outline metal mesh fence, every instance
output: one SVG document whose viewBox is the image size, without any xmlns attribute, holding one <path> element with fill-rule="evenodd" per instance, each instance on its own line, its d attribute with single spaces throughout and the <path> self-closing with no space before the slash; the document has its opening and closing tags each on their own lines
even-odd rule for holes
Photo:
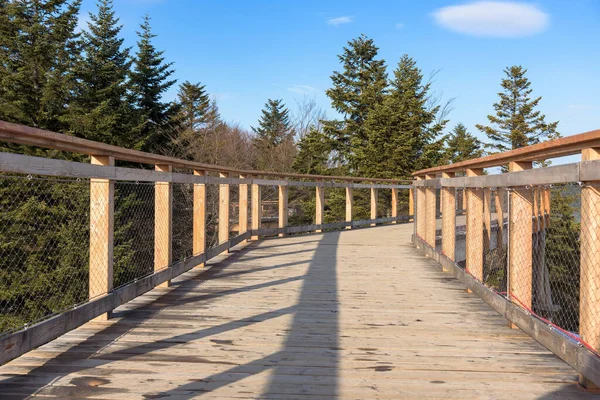
<svg viewBox="0 0 600 400">
<path fill-rule="evenodd" d="M 484 190 L 484 219 L 483 235 L 484 243 L 483 250 L 484 254 L 483 277 L 483 282 L 489 287 L 499 292 L 506 292 L 507 288 L 507 274 L 508 232 L 508 191 L 502 188 Z"/>
</svg>

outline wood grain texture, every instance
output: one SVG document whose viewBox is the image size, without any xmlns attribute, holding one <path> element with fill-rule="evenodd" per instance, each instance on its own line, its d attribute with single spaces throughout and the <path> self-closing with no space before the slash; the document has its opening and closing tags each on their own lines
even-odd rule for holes
<svg viewBox="0 0 600 400">
<path fill-rule="evenodd" d="M 378 189 L 373 187 L 371 187 L 370 192 L 370 218 L 373 220 L 377 218 L 378 206 Z M 375 224 L 371 224 L 371 226 L 375 226 Z"/>
<path fill-rule="evenodd" d="M 193 193 L 193 255 L 197 255 L 203 253 L 206 248 L 206 184 L 194 184 Z M 194 170 L 194 175 L 199 176 L 205 176 L 206 172 L 202 170 Z M 204 266 L 204 262 L 197 266 L 203 268 Z"/>
<path fill-rule="evenodd" d="M 262 216 L 261 209 L 261 188 L 257 183 L 253 183 L 251 187 L 251 229 L 254 231 L 258 231 L 261 227 L 261 220 Z M 260 236 L 252 234 L 251 240 L 258 240 Z"/>
<path fill-rule="evenodd" d="M 483 253 L 484 249 L 483 226 L 483 214 L 484 210 L 482 189 L 470 188 L 466 190 L 466 200 L 467 204 L 466 213 L 466 269 L 479 281 L 483 281 Z M 483 169 L 469 169 L 466 176 L 478 176 L 483 174 Z"/>
<path fill-rule="evenodd" d="M 261 241 L 209 262 L 204 270 L 195 269 L 174 280 L 173 288 L 158 288 L 117 309 L 111 321 L 90 323 L 0 368 L 0 393 L 7 399 L 31 397 L 62 398 L 131 399 L 151 398 L 270 399 L 591 399 L 595 397 L 576 388 L 576 372 L 526 335 L 506 327 L 503 318 L 477 297 L 464 294 L 463 285 L 439 270 L 438 264 L 416 252 L 410 243 L 411 224 L 380 227 Z"/>
<path fill-rule="evenodd" d="M 155 272 L 170 266 L 172 262 L 172 233 L 173 203 L 172 184 L 169 182 L 155 182 L 155 208 L 154 212 L 155 218 L 154 268 Z M 172 165 L 156 165 L 155 170 L 163 172 L 172 172 Z M 167 287 L 170 285 L 170 281 L 166 281 L 161 285 Z"/>
<path fill-rule="evenodd" d="M 248 231 L 248 184 L 242 182 L 239 186 L 239 214 L 238 216 L 239 234 L 242 234 Z M 240 179 L 247 179 L 248 177 L 244 175 L 240 175 Z"/>
<path fill-rule="evenodd" d="M 325 197 L 324 186 L 320 185 L 316 187 L 316 198 L 315 205 L 316 203 L 315 216 L 315 225 L 322 225 L 324 220 L 324 213 Z M 317 228 L 316 233 L 320 233 L 323 231 Z M 320 180 L 319 183 L 323 183 Z"/>
<path fill-rule="evenodd" d="M 433 247 L 435 247 L 436 237 L 436 219 L 437 215 L 436 204 L 436 188 L 429 186 L 425 188 L 425 216 L 424 237 L 427 243 Z M 426 175 L 426 181 L 436 179 L 434 175 Z"/>
<path fill-rule="evenodd" d="M 442 223 L 442 253 L 451 260 L 455 261 L 455 250 L 456 228 L 456 189 L 444 187 L 441 191 Z M 442 178 L 451 177 L 455 174 L 453 173 L 443 173 Z"/>
<path fill-rule="evenodd" d="M 278 227 L 281 229 L 285 229 L 288 224 L 288 191 L 286 186 L 281 186 L 281 184 L 278 188 Z M 281 237 L 285 236 L 285 233 L 281 232 L 278 236 Z"/>
<path fill-rule="evenodd" d="M 219 206 L 218 229 L 218 238 L 219 244 L 225 242 L 229 240 L 229 227 L 230 205 L 230 188 L 228 183 L 220 183 L 219 186 Z M 221 178 L 228 178 L 229 174 L 223 172 L 219 174 Z"/>
<path fill-rule="evenodd" d="M 351 223 L 353 219 L 353 188 L 349 187 L 348 186 L 345 190 L 345 222 Z M 347 225 L 345 229 L 352 229 L 351 225 Z"/>
</svg>

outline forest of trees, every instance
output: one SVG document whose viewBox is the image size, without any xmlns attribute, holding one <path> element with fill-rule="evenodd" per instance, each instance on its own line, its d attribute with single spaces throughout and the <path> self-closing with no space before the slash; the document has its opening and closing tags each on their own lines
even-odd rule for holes
<svg viewBox="0 0 600 400">
<path fill-rule="evenodd" d="M 175 67 L 155 45 L 150 16 L 142 17 L 135 48 L 124 47 L 120 21 L 114 13 L 112 0 L 101 0 L 80 33 L 77 28 L 80 0 L 31 0 L 0 2 L 0 114 L 0 119 L 133 149 L 159 153 L 201 162 L 247 169 L 314 174 L 341 175 L 403 179 L 416 170 L 466 160 L 492 152 L 509 150 L 557 137 L 557 122 L 547 123 L 538 108 L 541 97 L 530 99 L 530 84 L 521 65 L 506 68 L 496 114 L 488 116 L 489 126 L 476 126 L 490 140 L 485 145 L 461 123 L 448 127 L 452 101 L 444 103 L 432 88 L 432 79 L 424 76 L 415 59 L 405 54 L 399 58 L 390 74 L 373 40 L 363 35 L 349 41 L 338 57 L 342 68 L 331 75 L 331 87 L 325 92 L 338 116 L 330 120 L 311 98 L 302 99 L 292 111 L 281 99 L 266 99 L 260 118 L 250 131 L 223 118 L 216 99 L 201 82 L 177 82 L 174 78 Z M 0 333 L 86 299 L 86 245 L 81 239 L 89 236 L 89 227 L 83 221 L 88 205 L 89 187 L 78 183 L 56 185 L 5 178 L 0 181 L 0 260 Z M 152 227 L 137 224 L 128 219 L 131 212 L 148 213 L 150 193 L 142 187 L 116 189 L 115 268 L 116 286 L 125 281 L 132 263 L 150 256 L 135 238 L 152 237 Z M 332 190 L 327 199 L 326 220 L 340 220 L 344 213 L 343 193 Z M 306 213 L 296 222 L 310 222 L 315 194 L 301 191 L 291 195 L 301 200 Z M 0 150 L 41 155 L 49 151 L 2 143 Z M 356 218 L 367 218 L 366 193 L 356 191 Z M 571 234 L 577 223 L 565 215 L 565 222 L 552 225 L 563 234 Z M 52 156 L 85 162 L 84 156 L 51 152 Z M 51 221 L 58 219 L 70 230 L 50 229 Z M 165 92 L 177 87 L 177 99 L 165 101 Z M 19 201 L 2 194 L 8 191 L 26 193 Z M 72 246 L 56 246 L 65 237 L 73 237 Z M 62 288 L 51 299 L 47 284 Z M 185 204 L 187 196 L 185 190 L 177 196 Z M 81 277 L 79 285 L 73 285 L 74 276 Z M 14 265 L 15 258 L 28 269 Z M 383 194 L 381 202 L 390 203 Z"/>
</svg>

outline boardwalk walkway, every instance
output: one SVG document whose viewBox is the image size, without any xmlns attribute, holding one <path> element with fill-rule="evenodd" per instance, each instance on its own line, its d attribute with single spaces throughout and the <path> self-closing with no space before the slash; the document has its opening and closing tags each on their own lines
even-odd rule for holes
<svg viewBox="0 0 600 400">
<path fill-rule="evenodd" d="M 434 399 L 566 399 L 593 398 L 575 386 L 576 372 L 517 329 L 509 330 L 505 320 L 472 294 L 467 294 L 458 282 L 443 273 L 435 263 L 419 254 L 410 244 L 411 224 L 283 238 L 253 243 L 212 264 L 209 269 L 190 271 L 174 282 L 171 288 L 156 289 L 119 309 L 109 322 L 92 322 L 0 368 L 0 398 L 47 397 L 113 399 L 233 399 L 244 398 L 295 399 Z"/>
</svg>

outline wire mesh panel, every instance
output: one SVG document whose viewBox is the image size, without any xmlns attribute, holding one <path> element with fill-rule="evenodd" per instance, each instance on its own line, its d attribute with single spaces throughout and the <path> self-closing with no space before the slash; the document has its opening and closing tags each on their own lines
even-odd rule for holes
<svg viewBox="0 0 600 400">
<path fill-rule="evenodd" d="M 89 205 L 90 181 L 31 177 L 27 176 L 0 176 L 0 336 L 7 334 L 84 302 L 88 299 L 89 275 Z"/>
<path fill-rule="evenodd" d="M 219 202 L 219 184 L 207 184 L 206 187 L 206 250 L 211 249 L 219 244 L 218 233 Z"/>
<path fill-rule="evenodd" d="M 464 210 L 463 203 L 465 203 L 465 190 L 459 187 L 456 191 L 456 203 L 457 207 L 456 216 L 455 243 L 455 261 L 458 266 L 462 268 L 466 268 L 466 216 L 463 210 Z"/>
<path fill-rule="evenodd" d="M 193 238 L 194 200 L 193 184 L 183 183 L 173 183 L 173 207 L 172 242 L 173 262 L 181 261 L 192 256 L 193 250 L 193 246 L 192 242 Z"/>
<path fill-rule="evenodd" d="M 434 238 L 436 251 L 441 252 L 442 250 L 442 240 L 441 236 L 442 232 L 442 218 L 441 195 L 441 188 L 435 188 L 435 229 Z"/>
<path fill-rule="evenodd" d="M 345 188 L 331 187 L 332 188 L 327 187 L 329 188 L 325 188 L 324 221 L 325 224 L 330 223 L 340 222 L 345 220 L 345 216 L 346 194 Z"/>
<path fill-rule="evenodd" d="M 300 226 L 313 224 L 315 219 L 315 211 L 316 207 L 315 200 L 315 187 L 295 186 L 288 186 L 288 208 L 289 212 L 288 221 L 288 226 Z"/>
<path fill-rule="evenodd" d="M 491 189 L 486 190 L 484 200 L 486 205 L 484 208 L 484 255 L 483 282 L 489 287 L 499 292 L 505 293 L 507 288 L 508 220 L 508 191 L 504 188 Z"/>
</svg>

